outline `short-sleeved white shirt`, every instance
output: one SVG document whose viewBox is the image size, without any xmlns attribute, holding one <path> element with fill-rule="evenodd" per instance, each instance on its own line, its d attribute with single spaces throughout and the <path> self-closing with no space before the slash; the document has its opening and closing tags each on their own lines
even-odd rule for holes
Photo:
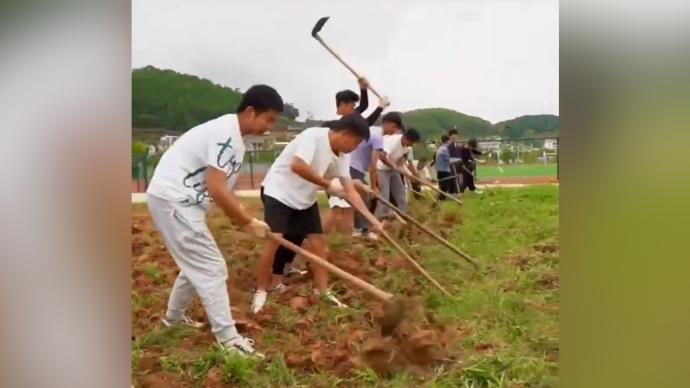
<svg viewBox="0 0 690 388">
<path fill-rule="evenodd" d="M 151 182 L 146 193 L 163 199 L 180 203 L 184 205 L 198 205 L 207 209 L 209 199 L 206 182 L 206 170 L 209 166 L 224 171 L 230 190 L 234 186 L 245 154 L 245 149 L 236 114 L 227 114 L 189 129 L 164 153 L 155 169 Z"/>
<path fill-rule="evenodd" d="M 290 142 L 280 154 L 269 170 L 262 184 L 265 195 L 269 196 L 294 209 L 300 210 L 309 208 L 316 202 L 318 186 L 304 179 L 293 172 L 291 168 L 294 158 L 298 157 L 311 166 L 318 175 L 324 177 L 328 171 L 337 177 L 349 178 L 349 170 L 350 162 L 348 154 L 336 155 L 332 150 L 329 139 L 329 128 L 319 127 L 307 128 Z"/>
<path fill-rule="evenodd" d="M 410 151 L 411 147 L 406 147 L 402 145 L 402 134 L 396 133 L 398 134 L 386 135 L 384 137 L 383 146 L 383 150 L 386 154 L 390 161 L 394 164 L 396 163 Z M 390 170 L 390 168 L 382 162 L 378 160 L 376 169 L 386 171 Z"/>
</svg>

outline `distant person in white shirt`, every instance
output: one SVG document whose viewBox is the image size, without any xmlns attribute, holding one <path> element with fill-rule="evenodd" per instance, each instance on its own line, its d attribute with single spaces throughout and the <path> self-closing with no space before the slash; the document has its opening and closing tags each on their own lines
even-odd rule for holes
<svg viewBox="0 0 690 388">
<path fill-rule="evenodd" d="M 199 125 L 187 131 L 163 154 L 156 168 L 147 192 L 148 207 L 156 227 L 160 232 L 167 248 L 180 270 L 170 294 L 166 313 L 161 322 L 166 326 L 186 325 L 200 328 L 202 324 L 191 320 L 185 313 L 196 293 L 200 298 L 217 341 L 221 348 L 236 351 L 245 355 L 263 356 L 254 351 L 253 340 L 241 336 L 237 331 L 231 312 L 226 282 L 228 275 L 226 263 L 205 222 L 206 211 L 211 197 L 230 219 L 257 238 L 265 238 L 269 229 L 268 225 L 247 213 L 232 192 L 245 154 L 244 135 L 260 135 L 274 126 L 279 113 L 283 111 L 283 100 L 276 90 L 266 85 L 256 85 L 247 90 L 240 103 L 237 114 L 228 114 Z"/>
<path fill-rule="evenodd" d="M 407 168 L 411 174 L 416 174 L 417 172 L 415 167 L 408 157 L 409 152 L 414 144 L 420 141 L 420 134 L 414 129 L 410 128 L 402 134 L 400 133 L 384 136 L 384 146 L 382 155 L 377 164 L 377 169 L 380 195 L 384 198 L 390 198 L 392 203 L 402 211 L 407 211 L 407 199 L 406 192 L 401 175 L 397 170 L 403 169 Z M 376 217 L 381 220 L 387 218 L 389 214 L 389 207 L 378 201 L 375 211 Z"/>
<path fill-rule="evenodd" d="M 370 136 L 368 122 L 358 113 L 353 113 L 328 123 L 330 127 L 316 127 L 306 129 L 293 139 L 281 153 L 269 170 L 262 184 L 262 200 L 264 204 L 265 220 L 273 232 L 280 235 L 306 235 L 309 243 L 309 249 L 318 256 L 327 258 L 327 247 L 322 227 L 317 200 L 317 190 L 324 189 L 328 195 L 346 199 L 352 203 L 356 210 L 364 214 L 370 214 L 350 179 L 350 170 L 349 153 Z M 281 274 L 272 274 L 272 267 L 278 243 L 268 240 L 261 254 L 257 272 L 257 288 L 252 301 L 252 311 L 257 314 L 264 306 L 269 288 L 282 281 Z M 328 289 L 328 271 L 320 266 L 311 265 L 314 275 L 314 293 L 340 307 L 345 307 Z M 324 178 L 329 169 L 334 170 L 339 178 L 332 180 Z M 378 223 L 372 226 L 378 231 L 382 225 Z"/>
</svg>

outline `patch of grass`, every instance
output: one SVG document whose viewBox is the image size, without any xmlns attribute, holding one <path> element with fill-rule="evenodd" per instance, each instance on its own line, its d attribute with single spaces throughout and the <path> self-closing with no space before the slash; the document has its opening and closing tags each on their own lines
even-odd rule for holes
<svg viewBox="0 0 690 388">
<path fill-rule="evenodd" d="M 185 374 L 185 363 L 173 355 L 169 356 L 163 356 L 159 357 L 159 362 L 161 366 L 162 370 L 179 375 Z"/>
<path fill-rule="evenodd" d="M 132 348 L 131 353 L 131 367 L 132 375 L 135 376 L 137 372 L 139 361 L 143 355 L 143 351 L 141 349 L 137 348 Z"/>
<path fill-rule="evenodd" d="M 152 293 L 139 294 L 137 291 L 132 291 L 132 306 L 133 310 L 137 310 L 142 308 L 147 309 L 153 308 L 159 306 L 161 303 L 160 297 L 156 294 Z"/>
<path fill-rule="evenodd" d="M 176 327 L 155 329 L 148 333 L 135 339 L 133 346 L 134 349 L 142 349 L 154 346 L 165 348 L 173 348 L 178 346 L 184 338 L 193 333 L 195 329 L 184 326 L 178 326 Z"/>
<path fill-rule="evenodd" d="M 159 269 L 155 266 L 151 264 L 150 264 L 145 267 L 144 267 L 143 271 L 154 283 L 158 285 L 162 285 L 163 284 L 165 280 L 163 275 L 159 272 Z"/>
<path fill-rule="evenodd" d="M 216 366 L 219 365 L 223 357 L 223 352 L 221 349 L 215 348 L 203 354 L 198 360 L 194 362 L 192 366 L 193 372 L 193 378 L 195 382 L 199 382 L 203 380 L 211 369 Z"/>
<path fill-rule="evenodd" d="M 291 386 L 296 384 L 296 379 L 295 372 L 288 368 L 283 357 L 279 356 L 274 360 L 266 365 L 264 369 L 266 376 L 273 385 L 282 386 Z"/>
<path fill-rule="evenodd" d="M 365 386 L 374 387 L 379 386 L 380 382 L 379 376 L 377 375 L 375 371 L 369 368 L 365 368 L 367 369 L 362 369 L 355 371 L 354 376 L 356 381 Z"/>
<path fill-rule="evenodd" d="M 225 381 L 240 385 L 252 386 L 251 379 L 254 374 L 257 363 L 256 359 L 247 357 L 233 352 L 223 352 L 221 355 L 220 364 L 221 376 Z"/>
</svg>

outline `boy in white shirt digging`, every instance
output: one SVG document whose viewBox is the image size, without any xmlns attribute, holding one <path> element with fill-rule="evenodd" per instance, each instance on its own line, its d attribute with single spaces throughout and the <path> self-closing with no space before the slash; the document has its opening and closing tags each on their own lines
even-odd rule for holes
<svg viewBox="0 0 690 388">
<path fill-rule="evenodd" d="M 367 121 L 358 113 L 352 113 L 336 121 L 330 122 L 331 128 L 325 127 L 308 128 L 291 141 L 281 153 L 269 170 L 262 185 L 262 200 L 264 204 L 265 220 L 273 232 L 280 235 L 306 235 L 312 252 L 323 258 L 327 258 L 327 244 L 323 233 L 317 200 L 317 190 L 324 189 L 329 195 L 348 199 L 358 212 L 371 215 L 351 181 L 349 170 L 350 165 L 348 153 L 355 149 L 359 143 L 369 138 L 369 127 Z M 279 244 L 272 240 L 268 240 L 261 254 L 257 269 L 257 288 L 252 301 L 252 311 L 257 314 L 263 307 L 266 301 L 267 291 L 272 285 L 280 282 L 280 275 L 272 275 L 272 266 Z M 312 265 L 314 280 L 314 293 L 323 297 L 337 306 L 345 307 L 328 289 L 328 271 L 318 265 Z M 331 165 L 335 166 L 339 180 L 330 180 L 324 178 Z M 378 223 L 371 226 L 376 230 L 380 230 L 382 224 Z"/>
<path fill-rule="evenodd" d="M 283 109 L 282 97 L 272 88 L 265 85 L 256 85 L 247 90 L 239 106 L 237 114 L 227 114 L 197 126 L 187 131 L 165 152 L 156 168 L 147 193 L 148 207 L 156 227 L 160 232 L 167 248 L 180 270 L 169 297 L 167 311 L 162 321 L 165 326 L 186 325 L 198 328 L 203 324 L 191 320 L 185 313 L 195 294 L 199 296 L 204 307 L 214 335 L 221 348 L 236 351 L 240 354 L 262 356 L 254 351 L 252 340 L 242 336 L 237 332 L 231 312 L 226 282 L 228 274 L 226 262 L 207 227 L 205 218 L 210 196 L 227 216 L 257 238 L 265 238 L 269 228 L 264 222 L 253 217 L 244 210 L 232 191 L 243 160 L 245 150 L 242 135 L 258 135 L 272 128 Z"/>
<path fill-rule="evenodd" d="M 381 157 L 377 164 L 377 170 L 380 195 L 384 198 L 391 198 L 391 202 L 403 212 L 407 212 L 407 193 L 401 175 L 396 169 L 403 169 L 406 167 L 412 174 L 417 174 L 416 168 L 408 158 L 408 155 L 413 145 L 420 141 L 420 134 L 414 129 L 410 128 L 403 133 L 398 133 L 391 135 L 384 136 L 384 141 L 383 154 L 386 157 Z M 377 206 L 375 210 L 375 214 L 378 219 L 385 219 L 389 214 L 389 207 L 378 201 Z M 395 124 L 402 129 L 402 122 Z"/>
</svg>

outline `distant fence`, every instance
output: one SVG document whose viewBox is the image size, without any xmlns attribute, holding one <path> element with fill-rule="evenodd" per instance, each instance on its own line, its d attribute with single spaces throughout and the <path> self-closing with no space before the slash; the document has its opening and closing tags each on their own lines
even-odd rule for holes
<svg viewBox="0 0 690 388">
<path fill-rule="evenodd" d="M 486 183 L 543 183 L 553 181 L 557 181 L 559 177 L 558 138 L 532 138 L 528 139 L 484 139 L 478 140 L 483 155 L 477 158 L 485 160 L 485 163 L 477 164 L 476 174 L 479 181 Z M 268 170 L 279 154 L 281 150 L 262 150 L 260 151 L 247 151 L 237 180 L 236 189 L 242 190 L 259 189 Z M 136 156 L 132 158 L 132 192 L 144 192 L 147 188 L 156 166 L 160 159 L 160 155 L 154 156 Z M 432 167 L 429 171 L 433 181 L 436 174 Z M 433 154 L 433 146 L 429 146 L 429 154 Z"/>
</svg>

